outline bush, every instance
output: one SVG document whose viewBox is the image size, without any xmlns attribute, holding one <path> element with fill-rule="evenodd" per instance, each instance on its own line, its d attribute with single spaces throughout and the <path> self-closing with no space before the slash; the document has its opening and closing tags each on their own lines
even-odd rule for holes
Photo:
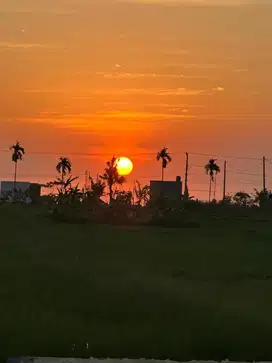
<svg viewBox="0 0 272 363">
<path fill-rule="evenodd" d="M 150 222 L 147 224 L 152 225 L 154 225 L 163 227 L 178 228 L 198 228 L 200 227 L 200 223 L 196 221 L 191 219 L 186 211 L 178 210 L 163 210 L 165 211 L 159 210 L 161 211 L 155 211 Z"/>
<path fill-rule="evenodd" d="M 65 204 L 55 204 L 53 208 L 50 214 L 50 215 L 53 220 L 54 221 L 58 223 L 68 223 L 72 224 L 87 223 L 88 219 L 85 214 L 81 208 L 77 208 L 73 205 Z"/>
</svg>

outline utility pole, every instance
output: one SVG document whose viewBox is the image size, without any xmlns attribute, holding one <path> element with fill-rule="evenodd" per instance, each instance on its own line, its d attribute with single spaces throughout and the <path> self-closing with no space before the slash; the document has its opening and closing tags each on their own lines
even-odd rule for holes
<svg viewBox="0 0 272 363">
<path fill-rule="evenodd" d="M 87 170 L 85 170 L 85 193 L 87 190 Z"/>
<path fill-rule="evenodd" d="M 189 198 L 188 185 L 188 178 L 189 162 L 189 155 L 187 151 L 186 154 L 186 163 L 185 174 L 185 178 L 184 195 L 185 199 L 188 199 Z"/>
<path fill-rule="evenodd" d="M 88 191 L 90 189 L 91 185 L 91 174 L 89 169 L 87 175 L 87 179 Z"/>
<path fill-rule="evenodd" d="M 227 173 L 227 161 L 225 161 L 224 164 L 224 174 L 223 189 L 223 201 L 225 200 L 226 196 L 226 189 Z"/>
<path fill-rule="evenodd" d="M 266 189 L 266 158 L 264 155 L 263 160 L 263 190 L 265 193 Z"/>
</svg>

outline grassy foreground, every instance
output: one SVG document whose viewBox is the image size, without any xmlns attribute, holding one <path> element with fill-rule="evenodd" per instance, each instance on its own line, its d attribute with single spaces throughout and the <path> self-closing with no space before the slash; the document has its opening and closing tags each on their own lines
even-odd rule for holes
<svg viewBox="0 0 272 363">
<path fill-rule="evenodd" d="M 272 231 L 270 223 L 234 222 L 226 221 L 213 228 L 209 225 L 194 229 L 169 229 L 141 227 L 122 228 L 106 226 L 74 225 L 57 225 L 37 214 L 37 210 L 30 206 L 19 207 L 10 205 L 0 206 L 0 327 L 0 357 L 2 361 L 9 355 L 127 357 L 135 358 L 148 357 L 162 359 L 169 358 L 177 360 L 202 359 L 263 360 L 272 359 L 272 345 L 270 341 L 272 326 Z M 88 350 L 84 345 L 88 341 Z"/>
</svg>

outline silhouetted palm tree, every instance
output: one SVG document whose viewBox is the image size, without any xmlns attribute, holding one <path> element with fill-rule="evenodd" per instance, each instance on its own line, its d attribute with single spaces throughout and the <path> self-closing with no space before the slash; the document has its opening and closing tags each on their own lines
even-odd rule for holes
<svg viewBox="0 0 272 363">
<path fill-rule="evenodd" d="M 209 187 L 209 203 L 211 200 L 211 190 L 212 184 L 215 180 L 215 176 L 219 173 L 220 173 L 220 168 L 216 163 L 216 159 L 210 159 L 208 163 L 208 164 L 205 165 L 205 168 L 206 174 L 210 176 Z"/>
<path fill-rule="evenodd" d="M 17 167 L 18 161 L 19 161 L 23 160 L 23 156 L 25 153 L 25 149 L 21 146 L 19 141 L 17 141 L 16 144 L 10 147 L 10 150 L 12 150 L 12 160 L 15 164 L 14 177 L 14 193 L 16 189 L 17 175 Z"/>
<path fill-rule="evenodd" d="M 157 161 L 162 161 L 162 181 L 164 181 L 164 168 L 165 170 L 168 164 L 168 163 L 172 161 L 172 158 L 168 152 L 167 153 L 168 148 L 164 148 L 159 152 L 157 154 Z"/>
<path fill-rule="evenodd" d="M 59 174 L 61 174 L 61 179 L 63 183 L 64 181 L 64 176 L 71 173 L 72 167 L 71 161 L 66 157 L 60 157 L 58 164 L 56 165 L 56 169 Z"/>
<path fill-rule="evenodd" d="M 109 161 L 108 160 L 107 165 L 105 169 L 103 174 L 99 176 L 99 177 L 107 183 L 109 189 L 109 193 L 110 203 L 112 203 L 113 199 L 113 189 L 114 185 L 122 185 L 126 180 L 124 176 L 120 176 L 118 172 L 116 161 L 118 160 L 114 157 Z"/>
</svg>

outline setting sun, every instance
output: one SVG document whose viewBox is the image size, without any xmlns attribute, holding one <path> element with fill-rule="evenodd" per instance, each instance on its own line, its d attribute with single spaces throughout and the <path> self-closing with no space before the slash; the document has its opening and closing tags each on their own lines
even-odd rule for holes
<svg viewBox="0 0 272 363">
<path fill-rule="evenodd" d="M 133 169 L 133 164 L 131 160 L 126 157 L 121 157 L 117 159 L 117 166 L 118 172 L 121 176 L 125 176 L 130 174 Z"/>
</svg>

